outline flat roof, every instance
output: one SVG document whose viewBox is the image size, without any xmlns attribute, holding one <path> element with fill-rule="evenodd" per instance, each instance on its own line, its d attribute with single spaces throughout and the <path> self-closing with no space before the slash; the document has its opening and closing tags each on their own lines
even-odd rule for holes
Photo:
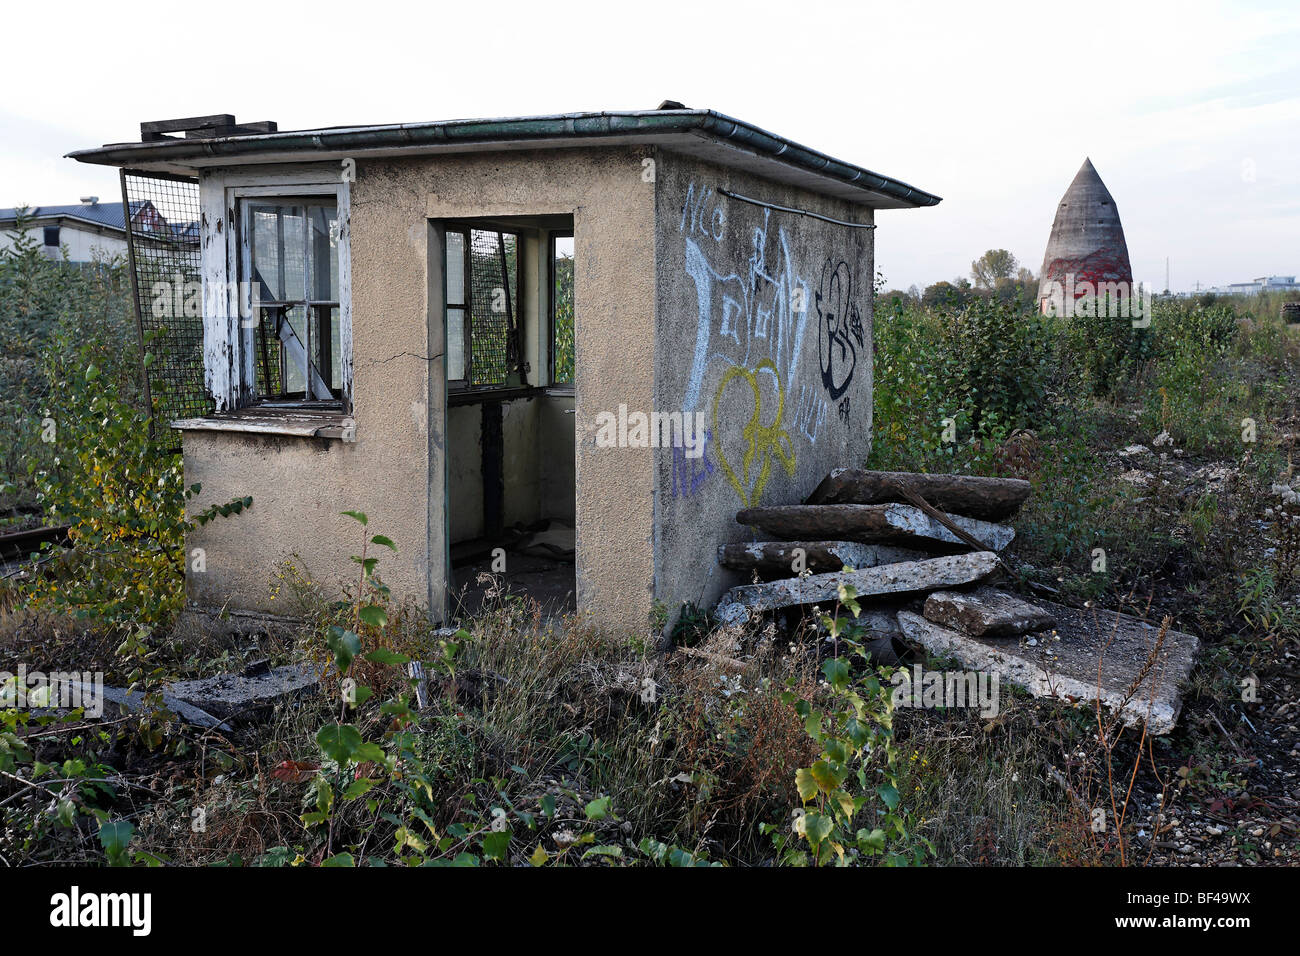
<svg viewBox="0 0 1300 956">
<path fill-rule="evenodd" d="M 659 144 L 693 156 L 872 208 L 907 208 L 937 205 L 940 197 L 897 180 L 829 156 L 707 108 L 560 114 L 531 117 L 446 120 L 414 123 L 343 127 L 114 144 L 72 152 L 67 157 L 83 162 L 192 176 L 206 167 L 303 161 L 305 151 L 322 161 L 360 155 L 373 157 L 610 145 Z"/>
</svg>

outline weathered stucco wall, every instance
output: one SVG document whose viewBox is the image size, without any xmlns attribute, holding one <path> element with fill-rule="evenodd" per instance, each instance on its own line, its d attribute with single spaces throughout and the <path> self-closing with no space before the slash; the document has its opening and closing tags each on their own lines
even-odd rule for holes
<svg viewBox="0 0 1300 956">
<path fill-rule="evenodd" d="M 595 446 L 596 412 L 623 404 L 649 409 L 653 398 L 655 298 L 654 181 L 643 176 L 645 149 L 581 149 L 375 160 L 358 157 L 351 193 L 351 224 L 355 443 L 192 431 L 185 436 L 186 479 L 204 484 L 195 508 L 252 494 L 253 511 L 197 530 L 189 544 L 207 552 L 207 572 L 188 576 L 189 597 L 202 604 L 273 610 L 268 583 L 283 559 L 297 552 L 314 578 L 326 584 L 352 576 L 358 536 L 342 509 L 366 510 L 372 531 L 385 533 L 399 545 L 398 556 L 383 555 L 382 570 L 396 597 L 430 605 L 439 617 L 446 578 L 443 330 L 441 262 L 428 251 L 439 242 L 435 219 L 572 214 L 578 263 L 575 290 L 577 378 L 575 397 L 576 450 L 578 599 L 596 625 L 643 625 L 652 609 L 654 461 L 650 448 L 611 454 Z"/>
<path fill-rule="evenodd" d="M 442 473 L 429 470 L 430 420 L 441 426 L 441 413 L 430 419 L 430 370 L 441 384 L 441 346 L 430 362 L 426 258 L 428 228 L 422 214 L 423 200 L 406 198 L 378 176 L 367 176 L 363 166 L 352 188 L 350 231 L 351 239 L 355 442 L 292 437 L 269 437 L 228 432 L 187 432 L 183 441 L 187 482 L 203 484 L 195 509 L 249 494 L 255 499 L 251 512 L 212 522 L 192 533 L 189 548 L 203 547 L 208 570 L 187 575 L 188 596 L 199 604 L 276 611 L 269 589 L 272 576 L 286 558 L 296 554 L 312 577 L 327 587 L 352 579 L 357 567 L 348 558 L 361 547 L 360 527 L 340 512 L 359 509 L 369 515 L 369 533 L 385 533 L 398 544 L 399 553 L 382 553 L 380 571 L 397 599 L 430 603 L 430 540 L 437 538 L 433 554 L 441 555 L 441 527 L 430 527 L 428 502 L 431 490 L 441 499 Z M 333 182 L 340 176 L 336 163 L 326 170 Z M 434 390 L 435 403 L 441 403 L 442 388 Z"/>
<path fill-rule="evenodd" d="M 613 455 L 595 445 L 596 413 L 627 401 L 648 408 L 653 396 L 655 184 L 643 175 L 644 149 L 583 149 L 470 155 L 381 163 L 403 188 L 424 195 L 426 215 L 432 219 L 573 215 L 575 241 L 575 327 L 577 380 L 574 399 L 576 435 L 577 597 L 593 624 L 643 626 L 652 608 L 654 459 L 649 448 Z"/>
<path fill-rule="evenodd" d="M 656 597 L 672 608 L 687 600 L 708 606 L 739 578 L 715 563 L 719 543 L 753 539 L 753 532 L 733 520 L 737 510 L 761 504 L 800 503 L 832 467 L 863 463 L 871 443 L 873 233 L 723 197 L 718 189 L 851 222 L 872 223 L 872 211 L 663 151 L 658 156 L 656 411 L 704 412 L 708 438 L 703 458 L 690 459 L 679 448 L 657 450 Z"/>
</svg>

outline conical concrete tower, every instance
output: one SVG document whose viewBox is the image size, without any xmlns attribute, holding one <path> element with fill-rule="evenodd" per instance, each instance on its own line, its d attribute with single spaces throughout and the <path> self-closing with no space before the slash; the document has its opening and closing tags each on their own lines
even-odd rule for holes
<svg viewBox="0 0 1300 956">
<path fill-rule="evenodd" d="M 1132 274 L 1126 242 L 1115 202 L 1090 160 L 1086 159 L 1060 201 L 1048 241 L 1040 277 L 1039 301 L 1042 311 L 1054 293 L 1076 297 L 1095 292 L 1101 283 L 1125 283 L 1127 289 L 1132 289 Z"/>
</svg>

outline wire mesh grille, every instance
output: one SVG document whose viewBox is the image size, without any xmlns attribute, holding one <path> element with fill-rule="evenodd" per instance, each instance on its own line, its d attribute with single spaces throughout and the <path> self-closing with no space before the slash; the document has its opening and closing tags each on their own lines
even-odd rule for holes
<svg viewBox="0 0 1300 956">
<path fill-rule="evenodd" d="M 282 344 L 278 334 L 277 317 L 278 309 L 262 308 L 254 334 L 255 362 L 255 386 L 257 394 L 263 396 L 274 396 L 281 395 L 285 389 L 282 372 L 283 368 Z"/>
<path fill-rule="evenodd" d="M 517 272 L 518 238 L 515 234 L 484 230 L 471 230 L 471 385 L 502 385 L 516 361 L 513 333 L 517 311 Z"/>
<path fill-rule="evenodd" d="M 165 425 L 173 420 L 210 414 L 214 407 L 204 384 L 199 187 L 196 180 L 124 169 L 122 176 L 123 199 L 127 213 L 141 349 L 152 354 L 153 361 L 146 371 L 146 387 L 156 420 Z M 169 432 L 170 438 L 159 433 L 160 443 L 172 451 L 180 450 L 179 433 Z"/>
</svg>

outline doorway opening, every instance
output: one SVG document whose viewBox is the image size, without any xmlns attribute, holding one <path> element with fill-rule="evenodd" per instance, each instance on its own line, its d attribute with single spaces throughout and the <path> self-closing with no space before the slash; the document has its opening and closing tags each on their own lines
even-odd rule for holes
<svg viewBox="0 0 1300 956">
<path fill-rule="evenodd" d="M 446 445 L 447 481 L 446 513 L 451 593 L 448 605 L 453 616 L 475 616 L 504 591 L 538 601 L 547 616 L 567 614 L 575 608 L 576 471 L 573 220 L 570 215 L 446 221 L 444 251 L 447 393 Z"/>
</svg>

